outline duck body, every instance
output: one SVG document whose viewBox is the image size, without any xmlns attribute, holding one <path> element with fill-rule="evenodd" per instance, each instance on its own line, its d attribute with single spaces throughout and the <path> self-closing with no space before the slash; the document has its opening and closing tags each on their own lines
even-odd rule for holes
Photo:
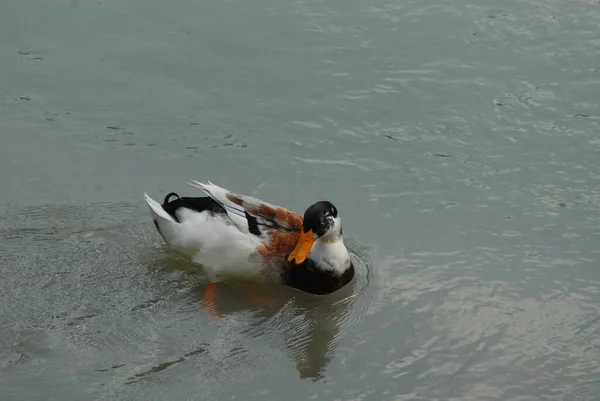
<svg viewBox="0 0 600 401">
<path fill-rule="evenodd" d="M 211 183 L 192 181 L 191 185 L 203 191 L 208 196 L 200 197 L 180 197 L 174 193 L 168 194 L 161 205 L 145 194 L 153 221 L 160 235 L 170 247 L 190 257 L 192 261 L 203 265 L 211 280 L 216 281 L 229 277 L 238 277 L 273 280 L 312 294 L 328 294 L 348 284 L 354 276 L 354 269 L 343 241 L 340 218 L 335 207 L 327 201 L 317 202 L 307 209 L 303 216 L 284 208 L 267 203 L 253 197 L 240 195 Z"/>
</svg>

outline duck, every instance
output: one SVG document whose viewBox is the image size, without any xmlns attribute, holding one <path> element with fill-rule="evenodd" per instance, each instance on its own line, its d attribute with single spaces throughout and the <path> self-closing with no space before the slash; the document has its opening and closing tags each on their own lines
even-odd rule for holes
<svg viewBox="0 0 600 401">
<path fill-rule="evenodd" d="M 188 184 L 200 190 L 206 195 L 181 197 L 174 191 L 166 195 L 162 204 L 144 193 L 156 229 L 168 247 L 190 257 L 192 262 L 201 264 L 211 280 L 211 285 L 228 277 L 260 278 L 274 281 L 313 295 L 325 295 L 337 291 L 352 281 L 355 269 L 344 241 L 341 219 L 337 208 L 329 201 L 318 201 L 308 207 L 302 215 L 288 209 L 268 203 L 251 196 L 241 195 L 207 181 L 203 183 L 193 180 Z"/>
</svg>

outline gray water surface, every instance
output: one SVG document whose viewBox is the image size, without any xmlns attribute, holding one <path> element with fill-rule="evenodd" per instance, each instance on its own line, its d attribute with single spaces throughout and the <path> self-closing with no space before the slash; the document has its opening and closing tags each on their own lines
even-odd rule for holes
<svg viewBox="0 0 600 401">
<path fill-rule="evenodd" d="M 1 400 L 408 400 L 596 400 L 600 398 L 600 186 L 600 30 L 600 5 L 595 1 L 390 1 L 340 0 L 312 1 L 7 0 L 0 5 L 0 387 Z M 315 200 L 328 199 L 338 207 L 358 268 L 355 284 L 331 296 L 314 298 L 277 285 L 230 282 L 217 287 L 217 304 L 222 317 L 211 317 L 201 301 L 207 282 L 202 270 L 165 248 L 149 217 L 142 193 L 161 199 L 167 193 L 198 194 L 186 181 L 206 180 L 301 212 Z"/>
</svg>

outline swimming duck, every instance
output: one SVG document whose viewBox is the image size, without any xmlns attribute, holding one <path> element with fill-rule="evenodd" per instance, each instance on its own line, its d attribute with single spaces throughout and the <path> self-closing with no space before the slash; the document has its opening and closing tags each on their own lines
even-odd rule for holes
<svg viewBox="0 0 600 401">
<path fill-rule="evenodd" d="M 214 184 L 193 181 L 189 184 L 202 190 L 208 197 L 181 197 L 175 193 L 169 193 L 160 204 L 145 194 L 155 226 L 164 240 L 170 247 L 190 256 L 194 262 L 202 264 L 213 280 L 228 276 L 260 276 L 270 278 L 281 283 L 309 293 L 322 295 L 334 292 L 349 283 L 354 275 L 354 268 L 343 240 L 341 220 L 337 208 L 329 201 L 319 201 L 307 208 L 303 216 L 284 208 L 267 203 L 253 197 L 240 195 Z"/>
</svg>

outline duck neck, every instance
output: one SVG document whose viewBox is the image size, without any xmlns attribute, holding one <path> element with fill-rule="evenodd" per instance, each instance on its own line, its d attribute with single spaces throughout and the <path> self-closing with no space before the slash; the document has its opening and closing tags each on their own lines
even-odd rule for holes
<svg viewBox="0 0 600 401">
<path fill-rule="evenodd" d="M 337 275 L 342 275 L 351 265 L 348 252 L 341 235 L 325 237 L 319 238 L 314 244 L 308 257 L 314 264 L 317 269 L 331 272 Z"/>
</svg>

